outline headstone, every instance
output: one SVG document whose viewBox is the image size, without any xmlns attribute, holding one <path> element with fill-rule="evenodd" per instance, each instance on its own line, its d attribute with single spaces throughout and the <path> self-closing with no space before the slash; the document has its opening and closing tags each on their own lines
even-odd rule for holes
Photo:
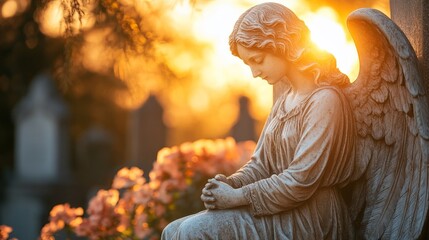
<svg viewBox="0 0 429 240">
<path fill-rule="evenodd" d="M 20 191 L 11 193 L 13 196 L 1 206 L 1 216 L 2 223 L 12 227 L 14 236 L 18 239 L 36 239 L 40 234 L 41 227 L 43 226 L 41 220 L 44 214 L 49 211 L 44 204 L 42 199 L 31 195 L 32 194 L 28 195 L 21 191 L 16 188 L 14 190 Z"/>
<path fill-rule="evenodd" d="M 30 86 L 28 95 L 15 107 L 15 147 L 15 171 L 12 180 L 5 190 L 5 200 L 0 207 L 0 223 L 12 226 L 15 237 L 19 239 L 37 239 L 47 211 L 49 211 L 49 200 L 59 196 L 63 197 L 73 191 L 68 187 L 71 182 L 71 175 L 68 164 L 68 148 L 66 120 L 67 114 L 66 106 L 57 94 L 51 78 L 46 75 L 39 75 L 33 81 Z"/>
<path fill-rule="evenodd" d="M 242 141 L 251 140 L 255 141 L 256 139 L 255 126 L 255 122 L 251 115 L 250 116 L 249 107 L 249 100 L 247 97 L 241 96 L 239 99 L 239 114 L 238 118 L 236 122 L 231 130 L 231 134 L 234 139 L 238 142 Z"/>
<path fill-rule="evenodd" d="M 78 179 L 81 184 L 90 188 L 99 187 L 109 187 L 110 182 L 113 178 L 116 170 L 115 161 L 113 152 L 113 137 L 105 130 L 97 126 L 93 126 L 86 131 L 79 139 L 77 143 L 77 165 Z"/>
<path fill-rule="evenodd" d="M 39 75 L 32 83 L 28 94 L 18 105 L 15 110 L 16 139 L 15 160 L 17 177 L 22 181 L 35 182 L 55 182 L 64 178 L 69 174 L 68 161 L 67 131 L 66 124 L 67 108 L 56 92 L 51 78 L 46 75 Z"/>
<path fill-rule="evenodd" d="M 167 129 L 163 121 L 163 115 L 164 111 L 162 106 L 156 98 L 155 96 L 151 95 L 148 99 L 142 106 L 131 113 L 129 129 L 129 150 L 130 154 L 129 165 L 140 167 L 144 172 L 147 178 L 152 166 L 156 159 L 158 151 L 162 148 L 166 146 Z"/>
</svg>

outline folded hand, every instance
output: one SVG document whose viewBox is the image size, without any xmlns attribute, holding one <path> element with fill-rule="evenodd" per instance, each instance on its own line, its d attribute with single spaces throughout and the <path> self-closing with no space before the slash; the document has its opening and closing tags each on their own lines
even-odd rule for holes
<svg viewBox="0 0 429 240">
<path fill-rule="evenodd" d="M 208 209 L 226 209 L 246 205 L 247 201 L 244 196 L 242 189 L 235 189 L 230 186 L 224 182 L 214 179 L 210 179 L 206 185 L 202 192 L 201 199 L 204 203 L 205 207 Z"/>
</svg>

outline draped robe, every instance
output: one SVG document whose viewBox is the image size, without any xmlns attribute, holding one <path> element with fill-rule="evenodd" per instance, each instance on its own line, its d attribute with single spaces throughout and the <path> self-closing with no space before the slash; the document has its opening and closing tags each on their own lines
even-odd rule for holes
<svg viewBox="0 0 429 240">
<path fill-rule="evenodd" d="M 355 129 L 351 110 L 346 99 L 340 90 L 335 87 L 319 87 L 297 105 L 289 111 L 284 110 L 287 92 L 280 97 L 274 105 L 265 125 L 252 158 L 234 174 L 228 177 L 234 188 L 242 188 L 249 205 L 243 207 L 221 210 L 209 210 L 179 219 L 169 224 L 163 232 L 162 239 L 353 239 L 354 233 L 349 213 L 339 190 L 349 182 L 354 169 L 354 153 Z"/>
</svg>

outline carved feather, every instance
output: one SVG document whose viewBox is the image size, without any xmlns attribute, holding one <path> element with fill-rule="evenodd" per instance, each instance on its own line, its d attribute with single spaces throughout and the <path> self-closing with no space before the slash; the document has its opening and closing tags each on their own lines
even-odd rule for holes
<svg viewBox="0 0 429 240">
<path fill-rule="evenodd" d="M 364 171 L 363 176 L 354 176 L 358 179 L 353 196 L 359 196 L 358 201 L 351 206 L 352 216 L 355 216 L 359 226 L 358 235 L 368 239 L 415 239 L 420 236 L 427 213 L 429 196 L 428 190 L 429 134 L 429 107 L 427 91 L 419 70 L 415 53 L 406 37 L 398 27 L 384 14 L 374 9 L 359 9 L 351 14 L 348 19 L 348 25 L 356 44 L 359 56 L 360 66 L 360 72 L 357 80 L 344 90 L 353 108 L 358 136 L 356 148 L 357 173 Z M 362 219 L 356 218 L 363 215 Z"/>
</svg>

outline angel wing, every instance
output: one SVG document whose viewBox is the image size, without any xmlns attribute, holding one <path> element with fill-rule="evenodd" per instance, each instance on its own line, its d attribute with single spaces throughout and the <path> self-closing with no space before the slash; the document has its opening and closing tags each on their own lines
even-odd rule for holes
<svg viewBox="0 0 429 240">
<path fill-rule="evenodd" d="M 358 223 L 359 234 L 361 238 L 370 239 L 416 239 L 421 235 L 426 218 L 428 207 L 429 113 L 427 90 L 419 71 L 416 55 L 408 40 L 396 24 L 382 13 L 374 9 L 359 9 L 348 17 L 347 24 L 356 44 L 360 61 L 360 70 L 358 78 L 343 91 L 349 100 L 354 112 L 358 134 L 356 158 L 359 166 L 355 176 L 362 175 L 354 188 L 353 204 L 351 208 L 352 214 Z"/>
</svg>

